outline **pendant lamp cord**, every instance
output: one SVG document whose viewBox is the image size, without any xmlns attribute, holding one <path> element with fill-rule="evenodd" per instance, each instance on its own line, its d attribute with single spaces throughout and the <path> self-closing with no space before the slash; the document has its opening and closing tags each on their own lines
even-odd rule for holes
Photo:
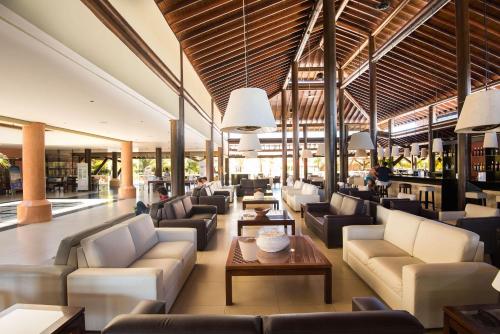
<svg viewBox="0 0 500 334">
<path fill-rule="evenodd" d="M 485 90 L 488 90 L 488 76 L 489 60 L 488 39 L 487 15 L 487 0 L 483 0 L 484 13 L 483 20 L 484 29 L 485 49 Z"/>
<path fill-rule="evenodd" d="M 244 46 L 244 54 L 245 74 L 245 86 L 248 87 L 248 74 L 247 55 L 247 49 L 246 30 L 246 21 L 245 4 L 245 0 L 243 0 L 242 3 L 243 20 Z"/>
</svg>

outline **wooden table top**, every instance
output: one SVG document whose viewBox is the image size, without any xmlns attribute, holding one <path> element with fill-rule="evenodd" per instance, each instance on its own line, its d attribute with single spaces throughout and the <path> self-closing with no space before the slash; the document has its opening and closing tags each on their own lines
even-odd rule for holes
<svg viewBox="0 0 500 334">
<path fill-rule="evenodd" d="M 255 211 L 250 209 L 251 210 L 243 210 L 238 219 L 238 221 L 248 222 L 257 221 L 295 221 L 289 214 L 286 210 L 270 210 L 265 217 L 257 217 Z M 246 215 L 253 215 L 251 216 L 244 216 Z"/>
<path fill-rule="evenodd" d="M 455 320 L 461 326 L 465 328 L 472 333 L 500 333 L 500 328 L 497 327 L 493 328 L 484 324 L 478 316 L 478 310 L 485 310 L 492 311 L 498 315 L 500 312 L 500 304 L 480 304 L 478 305 L 450 306 L 446 306 L 443 308 L 446 315 L 451 318 Z"/>
<path fill-rule="evenodd" d="M 262 198 L 256 198 L 253 196 L 244 196 L 243 199 L 244 202 L 252 202 L 256 201 L 269 202 L 276 202 L 279 200 L 271 196 L 265 196 Z"/>
<path fill-rule="evenodd" d="M 320 269 L 331 268 L 332 266 L 328 259 L 324 256 L 314 243 L 309 236 L 289 236 L 290 240 L 290 244 L 288 248 L 280 252 L 274 253 L 269 253 L 259 250 L 257 252 L 257 261 L 244 261 L 239 244 L 239 239 L 250 239 L 246 237 L 237 237 L 233 238 L 226 264 L 226 269 L 250 270 L 268 269 Z"/>
</svg>

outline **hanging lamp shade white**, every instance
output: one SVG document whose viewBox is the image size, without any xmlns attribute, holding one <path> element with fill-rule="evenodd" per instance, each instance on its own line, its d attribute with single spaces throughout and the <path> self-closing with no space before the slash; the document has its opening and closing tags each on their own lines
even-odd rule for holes
<svg viewBox="0 0 500 334">
<path fill-rule="evenodd" d="M 420 155 L 419 154 L 419 147 L 418 143 L 415 143 L 411 144 L 411 155 L 416 156 Z"/>
<path fill-rule="evenodd" d="M 323 143 L 319 143 L 317 148 L 316 155 L 317 156 L 325 156 L 325 144 Z"/>
<path fill-rule="evenodd" d="M 420 158 L 426 158 L 428 155 L 428 149 L 426 148 L 422 148 L 420 151 Z"/>
<path fill-rule="evenodd" d="M 357 149 L 355 153 L 355 157 L 359 158 L 363 158 L 367 157 L 367 155 L 366 150 L 361 149 Z"/>
<path fill-rule="evenodd" d="M 368 132 L 357 132 L 352 135 L 348 145 L 348 150 L 359 150 L 357 149 L 366 150 L 371 150 L 375 149 L 374 145 L 372 141 Z"/>
<path fill-rule="evenodd" d="M 443 143 L 441 138 L 435 138 L 433 139 L 432 148 L 432 152 L 437 153 L 442 153 L 443 151 Z"/>
<path fill-rule="evenodd" d="M 404 148 L 404 152 L 403 154 L 405 158 L 407 158 L 411 157 L 411 152 L 410 148 Z"/>
<path fill-rule="evenodd" d="M 242 152 L 242 155 L 246 158 L 257 158 L 258 156 L 258 152 L 256 151 L 244 151 L 246 152 Z"/>
<path fill-rule="evenodd" d="M 260 141 L 257 135 L 257 134 L 252 133 L 250 134 L 243 134 L 241 135 L 238 147 L 238 151 L 240 152 L 251 151 L 258 151 L 262 149 Z"/>
<path fill-rule="evenodd" d="M 225 114 L 222 123 L 221 129 L 226 132 L 243 133 L 264 133 L 276 131 L 277 127 L 267 95 L 265 91 L 259 88 L 239 88 L 231 92 Z"/>
<path fill-rule="evenodd" d="M 384 156 L 385 158 L 389 158 L 391 157 L 391 153 L 392 153 L 390 148 L 388 147 L 384 149 Z"/>
<path fill-rule="evenodd" d="M 302 149 L 301 154 L 301 158 L 306 159 L 313 158 L 313 154 L 311 150 L 307 149 Z"/>
<path fill-rule="evenodd" d="M 492 283 L 492 287 L 496 290 L 500 292 L 500 271 L 496 276 L 493 282 Z"/>
<path fill-rule="evenodd" d="M 455 133 L 480 133 L 495 129 L 500 131 L 500 90 L 494 89 L 491 89 L 469 94 L 466 98 L 455 128 Z"/>
<path fill-rule="evenodd" d="M 379 158 L 380 159 L 384 157 L 384 148 L 380 146 L 378 146 L 377 149 L 377 155 Z"/>
<path fill-rule="evenodd" d="M 396 145 L 392 147 L 391 156 L 394 157 L 399 157 L 400 153 L 399 152 L 399 146 Z"/>
<path fill-rule="evenodd" d="M 483 147 L 486 148 L 498 148 L 498 140 L 496 132 L 486 132 L 484 138 Z"/>
</svg>

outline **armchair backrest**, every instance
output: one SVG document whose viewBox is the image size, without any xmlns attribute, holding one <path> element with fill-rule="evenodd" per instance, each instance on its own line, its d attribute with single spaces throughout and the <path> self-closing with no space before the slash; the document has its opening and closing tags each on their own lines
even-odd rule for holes
<svg viewBox="0 0 500 334">
<path fill-rule="evenodd" d="M 255 179 L 254 182 L 254 187 L 257 188 L 262 188 L 264 190 L 266 189 L 268 184 L 269 184 L 269 179 L 267 178 L 263 179 Z"/>
<path fill-rule="evenodd" d="M 465 207 L 465 217 L 468 218 L 476 218 L 485 217 L 500 216 L 500 210 L 496 208 L 493 208 L 474 204 L 468 203 Z"/>
<path fill-rule="evenodd" d="M 186 218 L 187 214 L 183 203 L 181 199 L 180 198 L 172 201 L 170 203 L 174 212 L 175 218 L 180 219 Z"/>
<path fill-rule="evenodd" d="M 297 189 L 298 190 L 302 188 L 303 184 L 303 182 L 298 180 L 296 180 L 293 185 L 293 189 Z"/>
<path fill-rule="evenodd" d="M 423 218 L 406 212 L 395 210 L 391 210 L 385 229 L 384 235 L 384 239 L 412 255 L 415 241 L 420 224 L 425 219 Z"/>
<path fill-rule="evenodd" d="M 364 201 L 358 198 L 353 197 L 349 196 L 344 196 L 341 207 L 337 214 L 342 215 L 362 215 L 366 214 L 365 205 Z"/>
<path fill-rule="evenodd" d="M 240 182 L 240 186 L 243 188 L 252 188 L 254 187 L 254 183 L 253 180 L 245 179 L 241 179 Z"/>
<path fill-rule="evenodd" d="M 311 184 L 304 184 L 301 190 L 301 194 L 308 195 L 317 195 L 319 188 Z"/>
<path fill-rule="evenodd" d="M 339 193 L 334 193 L 330 201 L 330 209 L 331 213 L 336 214 L 340 211 L 344 197 L 345 196 Z"/>
<path fill-rule="evenodd" d="M 182 200 L 186 214 L 186 216 L 190 217 L 192 214 L 192 210 L 193 206 L 192 201 L 190 196 L 184 196 L 183 195 Z"/>
</svg>

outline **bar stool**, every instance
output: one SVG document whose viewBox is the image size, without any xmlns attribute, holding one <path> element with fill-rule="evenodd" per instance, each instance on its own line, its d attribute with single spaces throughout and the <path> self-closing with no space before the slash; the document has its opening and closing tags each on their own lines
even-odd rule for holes
<svg viewBox="0 0 500 334">
<path fill-rule="evenodd" d="M 386 182 L 384 181 L 376 180 L 376 184 L 378 192 L 381 197 L 388 197 L 388 188 L 390 187 L 391 183 L 390 181 Z"/>
<path fill-rule="evenodd" d="M 434 195 L 435 189 L 433 186 L 421 186 L 418 188 L 419 192 L 419 202 L 425 204 L 425 208 L 428 209 L 428 205 L 431 204 L 434 211 L 435 209 L 435 199 Z M 422 193 L 425 193 L 425 201 L 422 201 Z M 432 201 L 429 200 L 429 191 L 432 195 Z"/>
<path fill-rule="evenodd" d="M 481 191 L 480 192 L 472 191 L 470 192 L 466 192 L 465 196 L 466 200 L 466 202 L 468 202 L 467 200 L 474 200 L 472 201 L 476 203 L 479 202 L 481 206 L 486 206 L 486 204 L 487 194 Z"/>
<path fill-rule="evenodd" d="M 400 183 L 399 186 L 399 193 L 405 193 L 410 194 L 412 193 L 411 188 L 411 184 L 407 183 Z"/>
</svg>

